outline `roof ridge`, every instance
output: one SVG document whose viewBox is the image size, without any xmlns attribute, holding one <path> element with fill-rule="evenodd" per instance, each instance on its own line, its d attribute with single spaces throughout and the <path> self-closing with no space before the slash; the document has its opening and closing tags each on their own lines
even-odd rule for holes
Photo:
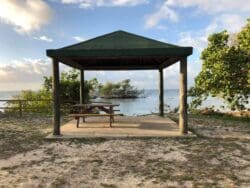
<svg viewBox="0 0 250 188">
<path fill-rule="evenodd" d="M 62 48 L 59 49 L 62 49 L 69 48 L 70 47 L 77 46 L 90 41 L 103 37 L 111 35 L 117 32 L 121 31 L 123 30 L 116 30 L 118 31 L 114 31 L 110 33 L 108 33 L 98 36 L 95 37 L 81 42 L 67 46 L 66 46 Z"/>
<path fill-rule="evenodd" d="M 122 30 L 117 30 L 115 31 L 101 35 L 78 43 L 63 47 L 59 49 L 64 50 L 68 48 L 80 46 L 80 45 L 85 44 L 94 40 L 105 37 L 112 35 L 116 33 L 123 33 L 129 36 L 135 37 L 139 39 L 143 39 L 151 42 L 156 42 L 164 45 L 168 45 L 170 47 L 180 47 L 180 46 L 164 42 L 149 38 L 150 37 L 144 37 L 144 36 L 132 33 Z"/>
<path fill-rule="evenodd" d="M 170 46 L 176 47 L 180 47 L 180 46 L 168 43 L 164 42 L 154 39 L 140 35 L 132 33 L 126 31 L 120 30 L 121 31 L 130 35 L 131 35 L 141 38 L 145 39 L 149 41 L 152 41 L 164 44 L 166 45 L 166 44 Z"/>
</svg>

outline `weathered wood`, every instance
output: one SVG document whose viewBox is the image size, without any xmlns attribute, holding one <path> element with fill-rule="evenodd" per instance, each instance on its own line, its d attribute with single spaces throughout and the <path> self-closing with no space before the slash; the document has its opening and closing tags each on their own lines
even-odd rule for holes
<svg viewBox="0 0 250 188">
<path fill-rule="evenodd" d="M 141 65 L 140 67 L 129 65 L 131 66 L 104 66 L 106 67 L 102 66 L 82 66 L 81 68 L 85 70 L 92 71 L 98 71 L 102 70 L 111 71 L 116 71 L 133 70 L 158 70 L 158 66 L 148 65 L 144 65 L 146 66 Z"/>
<path fill-rule="evenodd" d="M 74 68 L 78 69 L 82 69 L 81 63 L 80 65 L 79 63 L 75 61 L 70 58 L 64 57 L 60 57 L 60 60 L 62 63 Z"/>
<path fill-rule="evenodd" d="M 53 135 L 60 135 L 60 88 L 59 83 L 60 85 L 59 76 L 59 61 L 57 59 L 53 58 L 53 64 L 52 68 L 53 74 L 53 94 L 54 108 L 53 125 L 54 123 L 53 131 Z"/>
<path fill-rule="evenodd" d="M 22 117 L 22 101 L 20 99 L 19 104 L 19 116 Z"/>
<path fill-rule="evenodd" d="M 163 69 L 170 66 L 174 64 L 180 60 L 180 57 L 171 57 L 173 58 L 169 58 L 163 62 L 159 65 L 159 69 Z"/>
<path fill-rule="evenodd" d="M 82 68 L 80 71 L 80 104 L 83 104 L 85 102 L 84 91 L 84 71 Z"/>
<path fill-rule="evenodd" d="M 160 116 L 164 116 L 164 80 L 163 69 L 159 69 L 159 114 Z"/>
<path fill-rule="evenodd" d="M 180 101 L 179 118 L 179 125 L 180 133 L 183 134 L 187 134 L 188 132 L 188 125 L 187 108 L 187 58 L 183 58 L 180 62 Z"/>
<path fill-rule="evenodd" d="M 116 114 L 111 113 L 107 114 L 69 114 L 69 117 L 73 117 L 77 120 L 76 127 L 79 128 L 79 121 L 81 117 L 101 117 L 105 116 L 107 117 L 108 115 L 109 119 L 109 126 L 112 127 L 112 123 L 114 122 L 114 116 L 123 116 L 123 114 Z"/>
<path fill-rule="evenodd" d="M 77 123 L 76 127 L 79 128 L 79 122 L 80 118 L 79 117 L 75 118 L 77 119 Z"/>
<path fill-rule="evenodd" d="M 96 117 L 101 116 L 99 117 L 108 116 L 121 116 L 124 114 L 69 114 L 69 117 Z"/>
</svg>

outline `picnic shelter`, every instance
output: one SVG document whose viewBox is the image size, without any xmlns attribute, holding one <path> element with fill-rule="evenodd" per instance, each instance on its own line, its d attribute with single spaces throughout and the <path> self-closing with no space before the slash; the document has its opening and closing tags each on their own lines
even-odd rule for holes
<svg viewBox="0 0 250 188">
<path fill-rule="evenodd" d="M 187 57 L 192 54 L 193 48 L 191 47 L 183 47 L 162 42 L 134 34 L 119 30 L 114 32 L 99 36 L 89 40 L 61 48 L 57 49 L 48 49 L 46 52 L 48 57 L 52 58 L 53 86 L 53 106 L 54 110 L 53 123 L 53 135 L 60 135 L 60 119 L 61 115 L 60 110 L 60 91 L 61 93 L 60 87 L 59 62 L 80 70 L 80 103 L 84 103 L 84 71 L 103 71 L 107 70 L 111 71 L 130 70 L 155 70 L 159 72 L 159 80 L 158 84 L 159 90 L 159 115 L 164 117 L 164 69 L 178 62 L 180 63 L 179 80 L 179 130 L 181 134 L 187 134 L 188 130 L 187 103 Z"/>
</svg>

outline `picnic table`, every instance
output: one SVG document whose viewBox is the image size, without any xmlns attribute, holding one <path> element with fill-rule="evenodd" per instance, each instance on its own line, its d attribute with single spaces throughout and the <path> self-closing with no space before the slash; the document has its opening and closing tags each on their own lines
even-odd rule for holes
<svg viewBox="0 0 250 188">
<path fill-rule="evenodd" d="M 85 122 L 85 117 L 94 117 L 92 116 L 103 117 L 108 116 L 110 121 L 110 127 L 112 127 L 112 123 L 114 122 L 114 116 L 118 116 L 123 114 L 116 114 L 115 112 L 120 110 L 113 109 L 115 108 L 113 107 L 118 107 L 119 105 L 120 104 L 102 103 L 98 102 L 100 103 L 92 103 L 80 104 L 76 104 L 72 106 L 73 108 L 72 113 L 68 116 L 73 117 L 77 120 L 77 127 L 78 129 L 79 125 L 80 118 L 83 118 L 83 122 Z"/>
</svg>

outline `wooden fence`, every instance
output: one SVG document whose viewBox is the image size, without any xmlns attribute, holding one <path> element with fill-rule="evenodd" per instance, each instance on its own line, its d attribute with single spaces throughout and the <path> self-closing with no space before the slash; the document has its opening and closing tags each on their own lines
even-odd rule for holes
<svg viewBox="0 0 250 188">
<path fill-rule="evenodd" d="M 31 100 L 15 99 L 11 99 L 9 100 L 5 99 L 1 99 L 0 102 L 4 103 L 4 105 L 0 106 L 0 110 L 3 110 L 4 112 L 8 112 L 8 111 L 16 113 L 18 113 L 20 117 L 22 117 L 24 112 L 28 112 L 26 111 L 33 112 L 39 112 L 39 110 L 43 112 L 45 111 L 49 112 L 50 110 L 52 113 L 52 109 L 53 101 L 51 100 Z M 70 105 L 78 103 L 75 101 L 64 101 L 61 106 L 61 110 L 65 111 L 66 110 L 70 110 Z M 46 106 L 40 107 L 35 107 L 31 107 L 30 103 L 33 103 L 33 106 L 34 106 L 34 102 L 38 104 L 40 102 L 45 102 L 50 103 Z"/>
</svg>

